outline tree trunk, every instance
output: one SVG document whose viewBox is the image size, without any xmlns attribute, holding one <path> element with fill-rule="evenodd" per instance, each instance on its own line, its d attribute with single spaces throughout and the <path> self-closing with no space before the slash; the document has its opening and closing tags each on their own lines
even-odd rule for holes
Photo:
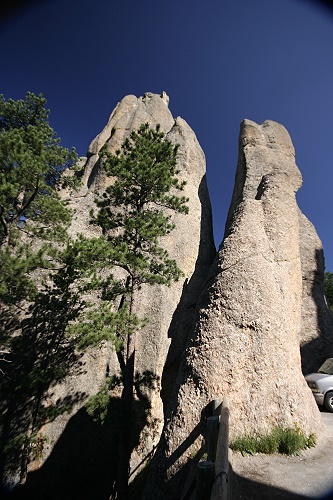
<svg viewBox="0 0 333 500">
<path fill-rule="evenodd" d="M 7 222 L 6 222 L 4 214 L 4 209 L 2 206 L 0 209 L 0 225 L 2 226 L 3 230 L 3 235 L 0 242 L 0 246 L 7 246 L 9 242 L 9 234 Z"/>
<path fill-rule="evenodd" d="M 122 411 L 121 419 L 122 418 L 119 442 L 118 457 L 117 484 L 117 499 L 122 500 L 129 500 L 129 488 L 128 483 L 131 451 L 131 418 L 133 399 L 135 363 L 136 332 L 134 332 L 130 335 L 128 335 L 127 343 L 126 364 L 123 374 Z M 130 302 L 130 313 L 135 314 L 135 292 L 133 286 Z"/>
</svg>

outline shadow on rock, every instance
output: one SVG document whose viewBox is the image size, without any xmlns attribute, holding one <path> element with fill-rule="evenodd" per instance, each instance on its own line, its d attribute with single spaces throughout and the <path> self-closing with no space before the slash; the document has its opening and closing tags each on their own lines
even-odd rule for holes
<svg viewBox="0 0 333 500">
<path fill-rule="evenodd" d="M 91 418 L 83 407 L 71 418 L 49 457 L 40 469 L 29 473 L 25 485 L 16 489 L 10 497 L 15 499 L 54 500 L 58 499 L 67 500 L 90 500 L 94 498 L 100 500 L 108 500 L 112 493 L 116 477 L 116 470 L 117 451 L 119 430 L 117 420 L 109 421 L 107 425 L 102 425 Z"/>
</svg>

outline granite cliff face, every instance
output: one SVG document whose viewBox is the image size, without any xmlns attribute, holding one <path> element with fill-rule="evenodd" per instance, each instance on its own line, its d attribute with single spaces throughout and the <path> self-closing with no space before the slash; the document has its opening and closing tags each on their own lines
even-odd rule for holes
<svg viewBox="0 0 333 500">
<path fill-rule="evenodd" d="M 241 125 L 239 144 L 239 157 L 234 191 L 227 220 L 225 236 L 205 286 L 198 302 L 194 329 L 190 332 L 186 349 L 183 356 L 160 443 L 152 465 L 145 498 L 178 498 L 177 493 L 186 475 L 186 465 L 203 443 L 200 429 L 203 411 L 208 403 L 218 397 L 228 397 L 230 408 L 230 438 L 249 433 L 263 433 L 278 424 L 292 426 L 296 422 L 306 434 L 320 431 L 320 416 L 312 394 L 305 381 L 301 369 L 300 343 L 306 344 L 309 340 L 322 346 L 321 355 L 327 356 L 332 340 L 322 343 L 315 296 L 310 289 L 318 287 L 313 276 L 307 288 L 302 283 L 319 270 L 316 255 L 320 250 L 320 243 L 312 226 L 299 211 L 295 196 L 302 183 L 301 175 L 296 165 L 293 145 L 285 128 L 278 123 L 267 121 L 260 125 L 245 119 Z M 304 318 L 304 308 L 309 308 L 308 316 Z M 314 347 L 309 344 L 309 354 Z"/>
<path fill-rule="evenodd" d="M 144 122 L 153 127 L 160 123 L 160 130 L 166 133 L 166 138 L 179 145 L 178 156 L 179 179 L 187 181 L 183 195 L 188 197 L 189 215 L 175 214 L 173 220 L 177 228 L 161 242 L 186 276 L 182 280 L 169 286 L 142 286 L 139 299 L 139 314 L 150 319 L 142 335 L 138 336 L 136 348 L 136 371 L 141 374 L 145 371 L 152 372 L 157 378 L 156 390 L 147 390 L 144 394 L 150 401 L 152 408 L 150 424 L 154 429 L 142 429 L 138 446 L 132 456 L 132 467 L 136 466 L 146 454 L 150 452 L 157 441 L 163 424 L 163 407 L 160 395 L 162 373 L 171 340 L 172 333 L 170 327 L 176 309 L 180 314 L 184 321 L 188 322 L 192 312 L 189 304 L 195 304 L 200 290 L 216 253 L 212 231 L 211 207 L 205 179 L 206 170 L 205 157 L 194 133 L 186 122 L 180 117 L 174 119 L 168 107 L 169 98 L 163 91 L 162 95 L 147 93 L 142 97 L 127 96 L 117 105 L 104 129 L 92 142 L 89 147 L 87 157 L 81 159 L 83 170 L 81 191 L 73 198 L 67 193 L 63 193 L 63 197 L 69 200 L 74 216 L 71 232 L 73 236 L 81 232 L 88 236 L 95 236 L 96 229 L 89 224 L 89 212 L 94 203 L 95 196 L 103 192 L 109 180 L 105 175 L 98 153 L 105 143 L 113 153 L 119 148 L 132 129 L 137 129 Z M 117 358 L 111 346 L 105 345 L 100 349 L 90 349 L 83 357 L 84 367 L 82 374 L 68 380 L 55 391 L 54 398 L 73 393 L 83 391 L 88 394 L 96 393 L 108 374 L 119 373 Z M 46 429 L 47 434 L 51 436 L 51 442 L 55 442 L 69 418 L 64 415 Z M 183 351 L 183 346 L 178 344 L 178 351 Z"/>
</svg>

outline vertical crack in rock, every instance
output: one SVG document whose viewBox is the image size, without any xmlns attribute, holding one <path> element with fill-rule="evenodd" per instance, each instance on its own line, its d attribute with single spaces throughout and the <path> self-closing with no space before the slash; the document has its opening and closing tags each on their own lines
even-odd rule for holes
<svg viewBox="0 0 333 500">
<path fill-rule="evenodd" d="M 260 125 L 245 119 L 241 125 L 239 143 L 239 157 L 234 190 L 226 225 L 225 237 L 197 305 L 196 314 L 165 418 L 165 425 L 157 451 L 153 460 L 144 498 L 170 499 L 178 497 L 185 480 L 190 460 L 200 449 L 202 443 L 203 424 L 202 413 L 208 403 L 215 398 L 227 397 L 230 405 L 230 439 L 243 434 L 264 433 L 279 424 L 293 428 L 295 422 L 307 434 L 320 431 L 320 415 L 312 394 L 305 381 L 301 370 L 300 335 L 305 339 L 303 316 L 304 292 L 302 273 L 307 264 L 300 262 L 310 254 L 303 240 L 304 225 L 312 235 L 311 250 L 322 248 L 313 229 L 300 213 L 294 196 L 302 184 L 301 174 L 296 165 L 293 145 L 286 129 L 276 122 L 266 121 Z M 313 306 L 306 322 L 315 338 L 320 328 L 316 328 L 317 312 Z M 306 274 L 314 273 L 315 263 L 313 259 Z M 308 291 L 308 301 L 315 300 Z M 310 286 L 315 286 L 313 277 Z"/>
</svg>

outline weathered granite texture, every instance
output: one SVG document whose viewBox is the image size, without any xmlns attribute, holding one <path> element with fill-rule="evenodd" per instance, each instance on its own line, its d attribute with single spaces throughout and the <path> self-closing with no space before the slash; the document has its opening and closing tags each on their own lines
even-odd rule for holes
<svg viewBox="0 0 333 500">
<path fill-rule="evenodd" d="M 179 497 L 189 461 L 198 451 L 202 443 L 202 413 L 209 402 L 218 397 L 227 397 L 230 405 L 230 438 L 249 433 L 263 433 L 278 424 L 293 426 L 296 422 L 306 434 L 320 431 L 320 416 L 313 397 L 302 375 L 300 352 L 300 335 L 302 320 L 302 274 L 300 250 L 300 217 L 295 195 L 302 182 L 301 175 L 295 163 L 294 149 L 288 133 L 282 125 L 268 120 L 260 125 L 245 119 L 241 125 L 239 144 L 239 158 L 235 186 L 226 227 L 225 237 L 210 273 L 210 277 L 198 302 L 195 327 L 190 334 L 186 351 L 183 356 L 160 443 L 153 461 L 145 498 L 174 499 Z"/>
<path fill-rule="evenodd" d="M 147 427 L 142 430 L 138 445 L 132 456 L 132 469 L 151 451 L 158 440 L 163 423 L 163 407 L 160 393 L 162 373 L 171 340 L 169 330 L 175 311 L 181 311 L 182 318 L 186 321 L 193 314 L 188 304 L 195 304 L 200 290 L 216 253 L 212 231 L 211 207 L 205 177 L 206 172 L 205 157 L 194 133 L 186 122 L 181 118 L 174 119 L 168 107 L 169 98 L 164 91 L 161 95 L 146 93 L 143 97 L 127 96 L 117 105 L 104 129 L 92 142 L 89 147 L 87 157 L 80 160 L 83 164 L 82 189 L 75 197 L 69 193 L 63 193 L 63 197 L 68 199 L 74 212 L 74 217 L 71 232 L 74 236 L 80 232 L 92 236 L 98 234 L 98 230 L 89 224 L 89 211 L 94 205 L 94 198 L 104 190 L 109 180 L 105 175 L 98 153 L 106 143 L 113 153 L 119 148 L 130 131 L 147 122 L 154 128 L 158 123 L 168 139 L 180 145 L 178 155 L 179 179 L 187 181 L 183 195 L 189 198 L 189 215 L 176 214 L 172 217 L 176 227 L 162 243 L 184 273 L 184 278 L 170 286 L 142 286 L 139 299 L 139 314 L 149 318 L 149 323 L 142 334 L 137 336 L 136 357 L 136 372 L 141 373 L 147 371 L 152 372 L 158 379 L 156 390 L 143 391 L 143 395 L 148 397 L 152 406 L 151 429 Z M 55 396 L 83 391 L 90 395 L 97 392 L 107 373 L 119 372 L 117 358 L 111 346 L 106 345 L 101 349 L 91 349 L 84 356 L 84 374 L 68 380 L 55 392 Z M 52 437 L 50 451 L 57 437 L 61 434 L 68 419 L 68 415 L 64 415 L 44 431 Z M 184 347 L 180 341 L 177 345 L 177 353 L 182 352 Z"/>
</svg>

